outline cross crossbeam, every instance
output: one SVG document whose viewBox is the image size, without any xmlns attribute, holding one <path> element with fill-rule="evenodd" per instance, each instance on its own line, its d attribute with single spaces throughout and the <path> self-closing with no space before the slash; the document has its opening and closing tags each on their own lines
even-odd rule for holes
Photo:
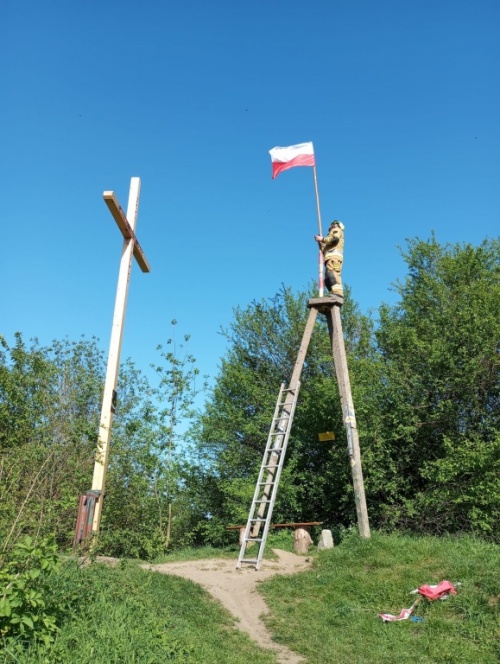
<svg viewBox="0 0 500 664">
<path fill-rule="evenodd" d="M 113 191 L 104 191 L 103 196 L 104 200 L 117 224 L 125 240 L 133 239 L 133 254 L 139 265 L 142 271 L 146 273 L 150 272 L 150 267 L 142 249 L 139 243 L 132 227 L 128 221 L 122 208 L 117 200 Z"/>
</svg>

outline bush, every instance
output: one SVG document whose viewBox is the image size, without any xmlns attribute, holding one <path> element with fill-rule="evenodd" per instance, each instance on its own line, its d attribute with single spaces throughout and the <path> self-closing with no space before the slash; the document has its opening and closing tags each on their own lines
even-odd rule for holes
<svg viewBox="0 0 500 664">
<path fill-rule="evenodd" d="M 18 645 L 35 641 L 50 645 L 53 641 L 58 628 L 56 623 L 57 607 L 47 601 L 47 589 L 49 579 L 59 566 L 59 561 L 56 551 L 56 544 L 46 539 L 38 542 L 27 536 L 14 544 L 10 550 L 4 554 L 0 571 L 0 636 L 5 645 Z"/>
</svg>

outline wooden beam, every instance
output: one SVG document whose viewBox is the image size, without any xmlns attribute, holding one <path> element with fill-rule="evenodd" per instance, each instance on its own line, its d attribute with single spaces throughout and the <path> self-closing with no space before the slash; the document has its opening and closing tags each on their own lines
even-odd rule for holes
<svg viewBox="0 0 500 664">
<path fill-rule="evenodd" d="M 104 200 L 117 224 L 125 240 L 133 239 L 133 254 L 143 272 L 148 273 L 150 272 L 150 267 L 143 251 L 131 226 L 128 221 L 126 216 L 115 196 L 113 191 L 104 191 L 103 196 Z"/>
<path fill-rule="evenodd" d="M 346 430 L 353 485 L 359 532 L 361 537 L 370 538 L 370 531 L 362 468 L 358 431 L 355 416 L 343 334 L 340 313 L 340 306 L 336 305 L 330 308 L 326 315 L 330 339 L 335 370 L 339 389 L 343 419 Z"/>
<path fill-rule="evenodd" d="M 104 199 L 124 238 L 119 273 L 105 382 L 97 447 L 92 484 L 92 489 L 99 497 L 96 502 L 93 516 L 92 529 L 93 534 L 97 535 L 99 531 L 103 504 L 113 417 L 115 411 L 116 393 L 123 331 L 133 255 L 137 258 L 136 252 L 138 245 L 134 231 L 137 221 L 140 190 L 140 178 L 131 178 L 127 215 L 125 215 L 113 192 L 103 192 Z M 139 264 L 144 272 L 149 272 L 149 267 L 142 251 L 139 246 Z"/>
</svg>

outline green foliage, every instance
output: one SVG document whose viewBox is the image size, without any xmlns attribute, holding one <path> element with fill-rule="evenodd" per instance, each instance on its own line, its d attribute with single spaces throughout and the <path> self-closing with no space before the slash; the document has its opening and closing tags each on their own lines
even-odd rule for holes
<svg viewBox="0 0 500 664">
<path fill-rule="evenodd" d="M 27 642 L 40 641 L 46 646 L 53 643 L 57 629 L 57 606 L 47 601 L 47 589 L 51 577 L 57 570 L 59 563 L 56 551 L 56 545 L 46 540 L 35 542 L 31 537 L 27 536 L 16 542 L 9 551 L 5 552 L 0 560 L 0 638 L 5 647 L 12 648 Z"/>
<path fill-rule="evenodd" d="M 311 569 L 292 576 L 277 576 L 258 585 L 271 610 L 265 619 L 274 639 L 306 657 L 309 664 L 328 664 L 333 658 L 340 664 L 388 664 L 418 660 L 428 664 L 456 662 L 488 664 L 499 661 L 498 624 L 500 604 L 498 584 L 499 547 L 472 537 L 428 537 L 385 535 L 373 531 L 371 540 L 361 540 L 354 531 L 344 531 L 340 545 L 318 554 Z M 43 598 L 52 606 L 57 598 L 57 622 L 59 629 L 47 645 L 40 639 L 4 643 L 0 661 L 22 664 L 89 664 L 96 662 L 147 664 L 174 661 L 184 664 L 242 664 L 250 661 L 260 664 L 276 662 L 276 654 L 261 649 L 237 628 L 237 623 L 197 585 L 179 577 L 145 571 L 130 563 L 122 563 L 113 567 L 100 563 L 81 567 L 73 559 L 47 577 Z M 385 624 L 377 617 L 380 612 L 397 613 L 415 600 L 410 591 L 424 583 L 436 583 L 445 579 L 457 584 L 458 594 L 443 602 L 422 602 L 415 613 L 425 621 Z M 190 559 L 192 551 L 169 554 L 172 559 Z M 211 557 L 213 552 L 205 550 L 195 556 Z M 284 534 L 277 533 L 273 542 L 276 546 Z"/>
<path fill-rule="evenodd" d="M 407 277 L 396 285 L 400 300 L 393 306 L 381 305 L 377 322 L 360 313 L 347 287 L 341 315 L 360 440 L 371 527 L 441 533 L 467 530 L 498 540 L 500 405 L 500 240 L 486 240 L 480 245 L 440 245 L 433 236 L 430 241 L 410 240 L 404 255 L 408 268 Z M 223 331 L 229 347 L 202 413 L 195 408 L 205 384 L 188 349 L 189 334 L 178 343 L 174 332 L 153 367 L 158 381 L 153 386 L 129 359 L 120 366 L 117 411 L 114 418 L 100 542 L 101 552 L 123 557 L 155 558 L 172 549 L 209 543 L 219 546 L 235 540 L 226 525 L 245 523 L 280 384 L 290 380 L 308 314 L 306 303 L 313 290 L 295 293 L 285 286 L 273 297 L 234 310 L 234 321 Z M 28 345 L 18 333 L 11 348 L 0 335 L 0 539 L 8 549 L 23 533 L 42 538 L 53 534 L 60 549 L 71 545 L 79 495 L 90 487 L 97 438 L 105 364 L 96 340 L 56 341 L 44 348 L 34 339 Z M 351 526 L 355 520 L 353 489 L 340 404 L 324 316 L 318 316 L 301 377 L 301 388 L 274 514 L 275 521 L 320 521 L 333 529 Z M 319 442 L 318 433 L 334 431 L 334 443 Z"/>
<path fill-rule="evenodd" d="M 54 534 L 59 545 L 66 546 L 71 540 L 75 517 L 78 494 L 87 488 L 88 476 L 91 472 L 97 432 L 103 369 L 102 356 L 94 341 L 55 342 L 49 347 L 40 347 L 35 339 L 28 348 L 19 333 L 12 349 L 1 337 L 0 371 L 0 537 L 6 545 L 16 540 L 21 532 Z"/>
<path fill-rule="evenodd" d="M 0 336 L 0 539 L 9 547 L 23 532 L 38 536 L 53 535 L 61 548 L 68 548 L 72 542 L 79 495 L 89 488 L 92 476 L 100 415 L 105 363 L 96 341 L 55 341 L 49 346 L 41 348 L 36 339 L 27 344 L 18 333 L 13 348 Z M 176 448 L 184 439 L 178 428 L 192 417 L 192 403 L 203 386 L 191 354 L 182 354 L 183 344 L 173 352 L 163 353 L 156 369 L 160 379 L 158 387 L 154 388 L 129 359 L 120 366 L 118 386 L 118 406 L 114 419 L 100 543 L 101 551 L 112 555 L 152 558 L 164 552 L 168 540 L 174 538 L 176 545 L 186 544 L 191 537 L 189 507 L 181 491 L 183 464 L 176 454 Z M 177 506 L 172 515 L 173 495 Z"/>
<path fill-rule="evenodd" d="M 498 472 L 498 437 L 500 433 L 500 241 L 487 240 L 477 247 L 469 245 L 439 245 L 434 237 L 430 241 L 410 240 L 404 256 L 408 266 L 407 277 L 395 286 L 401 298 L 395 306 L 381 305 L 377 324 L 360 313 L 347 291 L 341 314 L 360 441 L 371 526 L 410 529 L 422 532 L 457 532 L 468 530 L 498 538 L 498 498 L 500 494 L 500 476 Z M 199 530 L 214 543 L 224 541 L 223 525 L 245 522 L 280 383 L 289 380 L 305 326 L 307 292 L 295 294 L 285 287 L 268 301 L 253 302 L 245 309 L 236 308 L 230 329 L 224 331 L 229 348 L 199 424 L 197 435 L 199 452 L 204 461 L 206 492 L 198 491 L 196 501 L 203 500 L 208 514 L 201 518 Z M 301 379 L 301 389 L 275 510 L 276 521 L 321 520 L 331 527 L 348 526 L 354 522 L 354 500 L 339 401 L 326 328 L 321 315 L 312 337 Z M 317 434 L 323 431 L 335 431 L 334 445 L 318 442 Z"/>
<path fill-rule="evenodd" d="M 479 497 L 485 485 L 481 468 L 498 457 L 498 447 L 496 441 L 500 427 L 499 353 L 500 325 L 500 241 L 485 241 L 478 248 L 467 245 L 440 246 L 433 237 L 429 242 L 411 240 L 405 257 L 410 271 L 406 280 L 397 286 L 401 299 L 395 307 L 382 306 L 377 333 L 377 362 L 374 367 L 374 375 L 379 377 L 375 393 L 368 397 L 371 408 L 369 423 L 362 437 L 367 482 L 372 514 L 379 524 L 453 532 L 468 528 L 489 535 L 492 526 L 491 502 L 477 500 L 474 510 L 464 507 L 462 496 Z M 487 490 L 498 496 L 500 492 L 499 480 L 490 477 Z M 450 479 L 452 483 L 447 492 L 440 483 Z M 466 449 L 474 453 L 476 459 L 467 461 Z M 439 515 L 436 519 L 428 518 L 437 508 Z M 458 462 L 465 464 L 462 473 L 457 466 Z"/>
<path fill-rule="evenodd" d="M 195 359 L 187 350 L 190 335 L 184 335 L 182 344 L 175 340 L 176 321 L 171 321 L 175 333 L 166 341 L 167 351 L 160 345 L 157 349 L 160 353 L 160 361 L 152 365 L 159 381 L 154 388 L 130 361 L 122 366 L 120 372 L 120 406 L 113 425 L 113 446 L 110 458 L 100 538 L 100 550 L 114 556 L 147 559 L 152 559 L 162 555 L 166 550 L 191 544 L 194 538 L 190 504 L 185 495 L 185 476 L 192 471 L 189 463 L 185 460 L 189 425 L 195 411 L 195 400 L 205 388 L 205 377 L 200 376 Z"/>
<path fill-rule="evenodd" d="M 432 486 L 432 490 L 418 494 L 415 502 L 419 517 L 420 528 L 437 532 L 468 530 L 494 538 L 498 537 L 498 526 L 500 522 L 500 432 L 493 441 L 484 441 L 478 435 L 469 440 L 461 438 L 455 443 L 445 436 L 443 457 L 423 465 L 422 476 L 427 479 Z"/>
<path fill-rule="evenodd" d="M 228 342 L 228 352 L 223 360 L 220 374 L 200 419 L 200 426 L 197 432 L 199 453 L 204 462 L 204 475 L 210 477 L 203 498 L 210 518 L 202 520 L 200 527 L 212 543 L 224 541 L 223 532 L 226 525 L 246 522 L 257 474 L 281 382 L 288 382 L 292 373 L 308 315 L 307 306 L 308 292 L 294 294 L 284 286 L 272 299 L 252 302 L 246 309 L 236 309 L 234 322 L 224 333 Z M 274 515 L 276 521 L 332 520 L 350 522 L 354 509 L 345 441 L 336 382 L 333 378 L 333 367 L 326 322 L 320 317 L 312 336 L 301 379 L 301 389 Z M 343 313 L 348 349 L 361 362 L 370 351 L 370 322 L 362 316 L 350 299 L 348 288 Z M 333 429 L 338 436 L 334 446 L 319 442 L 318 433 Z"/>
</svg>

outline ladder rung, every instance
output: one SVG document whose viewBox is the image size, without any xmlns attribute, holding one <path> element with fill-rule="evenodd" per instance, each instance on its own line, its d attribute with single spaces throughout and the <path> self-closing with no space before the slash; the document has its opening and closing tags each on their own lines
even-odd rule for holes
<svg viewBox="0 0 500 664">
<path fill-rule="evenodd" d="M 256 502 L 263 503 L 267 503 L 271 502 L 270 500 L 266 498 L 261 498 L 263 499 L 257 499 L 253 502 L 258 503 Z"/>
<path fill-rule="evenodd" d="M 250 521 L 253 522 L 264 522 L 268 519 L 260 518 L 251 518 Z"/>
<path fill-rule="evenodd" d="M 243 559 L 239 561 L 241 562 L 239 563 L 257 563 L 257 559 Z"/>
<path fill-rule="evenodd" d="M 270 480 L 272 481 L 265 481 L 257 482 L 257 485 L 263 486 L 275 484 L 274 480 Z"/>
<path fill-rule="evenodd" d="M 245 538 L 243 539 L 247 542 L 262 542 L 262 538 L 254 538 L 250 537 L 249 538 Z"/>
<path fill-rule="evenodd" d="M 279 464 L 267 464 L 262 466 L 263 469 L 270 468 L 277 468 Z"/>
</svg>

